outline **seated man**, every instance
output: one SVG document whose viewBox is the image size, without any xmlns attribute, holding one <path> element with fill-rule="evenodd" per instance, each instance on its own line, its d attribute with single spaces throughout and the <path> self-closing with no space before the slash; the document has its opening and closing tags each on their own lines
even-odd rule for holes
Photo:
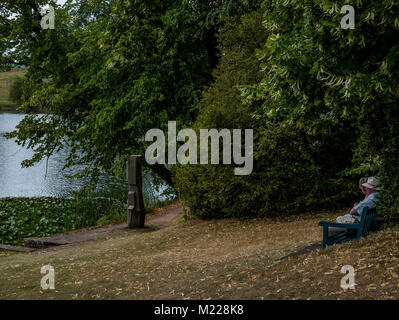
<svg viewBox="0 0 399 320">
<path fill-rule="evenodd" d="M 378 189 L 379 180 L 375 177 L 369 177 L 366 182 L 362 184 L 363 189 L 362 190 L 366 196 L 364 200 L 354 206 L 351 210 L 349 214 L 342 216 L 337 217 L 336 222 L 339 223 L 344 223 L 348 224 L 360 222 L 362 212 L 365 207 L 372 209 L 376 207 L 378 203 L 379 187 Z M 347 230 L 344 228 L 329 228 L 329 235 L 342 231 Z"/>
<path fill-rule="evenodd" d="M 365 196 L 365 200 L 367 196 L 366 189 L 363 185 L 364 184 L 367 182 L 368 178 L 366 177 L 362 177 L 359 181 L 359 187 L 361 191 Z M 353 205 L 356 206 L 358 205 L 358 202 L 357 202 Z"/>
</svg>

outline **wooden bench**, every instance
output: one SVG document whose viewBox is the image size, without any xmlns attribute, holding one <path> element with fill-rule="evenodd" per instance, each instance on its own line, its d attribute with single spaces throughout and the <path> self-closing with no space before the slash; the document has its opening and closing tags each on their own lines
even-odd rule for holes
<svg viewBox="0 0 399 320">
<path fill-rule="evenodd" d="M 347 224 L 324 221 L 319 221 L 318 225 L 323 227 L 323 248 L 326 248 L 328 246 L 353 240 L 354 239 L 358 239 L 363 236 L 367 236 L 370 232 L 374 232 L 379 230 L 382 224 L 382 220 L 375 208 L 370 210 L 367 206 L 362 213 L 361 218 L 359 223 Z M 347 229 L 335 233 L 329 236 L 329 227 L 339 228 L 343 228 Z"/>
</svg>

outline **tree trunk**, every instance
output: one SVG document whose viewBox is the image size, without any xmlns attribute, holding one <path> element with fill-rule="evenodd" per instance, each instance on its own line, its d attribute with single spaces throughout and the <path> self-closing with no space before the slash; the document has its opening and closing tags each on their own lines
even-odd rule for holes
<svg viewBox="0 0 399 320">
<path fill-rule="evenodd" d="M 171 171 L 163 165 L 159 164 L 155 164 L 153 165 L 148 165 L 150 169 L 154 172 L 161 178 L 169 185 L 174 188 L 174 184 L 173 184 Z"/>
</svg>

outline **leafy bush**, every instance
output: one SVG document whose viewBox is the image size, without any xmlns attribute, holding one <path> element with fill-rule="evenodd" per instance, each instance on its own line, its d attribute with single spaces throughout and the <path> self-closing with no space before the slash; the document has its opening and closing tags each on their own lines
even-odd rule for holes
<svg viewBox="0 0 399 320">
<path fill-rule="evenodd" d="M 0 200 L 0 243 L 4 244 L 17 245 L 23 244 L 23 239 L 27 237 L 45 237 L 60 233 L 67 232 L 76 229 L 88 227 L 111 222 L 119 222 L 125 219 L 124 215 L 125 213 L 123 203 L 112 199 L 98 198 L 80 198 L 74 199 L 52 198 L 6 198 Z"/>
<path fill-rule="evenodd" d="M 327 157 L 329 152 L 310 147 L 312 143 L 305 134 L 290 129 L 281 130 L 259 131 L 254 140 L 254 169 L 251 175 L 245 176 L 235 176 L 233 166 L 227 165 L 208 165 L 204 166 L 186 165 L 175 168 L 174 173 L 175 183 L 181 197 L 190 209 L 190 213 L 205 218 L 264 216 L 274 216 L 328 208 L 339 208 L 353 200 L 356 195 L 357 185 L 356 180 L 338 175 L 340 168 L 336 166 L 328 168 L 328 163 L 323 163 L 323 157 Z M 331 162 L 337 161 L 338 157 L 331 155 Z"/>
</svg>

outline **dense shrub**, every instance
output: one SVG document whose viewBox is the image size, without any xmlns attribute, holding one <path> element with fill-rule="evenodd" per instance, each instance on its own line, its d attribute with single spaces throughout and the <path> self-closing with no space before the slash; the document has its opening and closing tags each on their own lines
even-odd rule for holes
<svg viewBox="0 0 399 320">
<path fill-rule="evenodd" d="M 189 165 L 181 166 L 175 170 L 175 180 L 180 195 L 190 209 L 190 213 L 206 218 L 262 216 L 273 216 L 294 213 L 323 208 L 337 208 L 347 204 L 356 194 L 357 186 L 354 179 L 350 180 L 338 176 L 334 170 L 329 170 L 315 159 L 323 154 L 309 148 L 310 143 L 306 136 L 289 130 L 274 130 L 269 132 L 263 131 L 258 134 L 255 140 L 254 169 L 252 174 L 247 176 L 234 176 L 233 166 L 223 165 L 213 165 L 201 166 Z"/>
<path fill-rule="evenodd" d="M 353 196 L 356 191 L 356 185 L 337 175 L 350 164 L 351 150 L 354 140 L 351 128 L 342 122 L 326 128 L 325 131 L 310 135 L 305 128 L 287 125 L 283 126 L 270 124 L 265 125 L 264 119 L 251 116 L 263 101 L 255 101 L 246 104 L 242 103 L 238 85 L 258 83 L 264 75 L 260 70 L 260 64 L 256 51 L 266 42 L 267 34 L 262 25 L 262 11 L 245 15 L 240 23 L 230 22 L 224 27 L 219 36 L 221 56 L 221 62 L 215 73 L 215 81 L 211 87 L 204 92 L 198 118 L 193 129 L 206 128 L 229 128 L 254 129 L 254 169 L 252 174 L 247 176 L 235 176 L 233 170 L 234 165 L 183 165 L 174 169 L 175 184 L 182 199 L 188 206 L 192 214 L 204 217 L 237 217 L 261 215 L 276 215 L 340 205 Z M 347 141 L 345 145 L 339 145 L 343 140 Z M 341 152 L 334 152 L 338 147 Z"/>
</svg>

